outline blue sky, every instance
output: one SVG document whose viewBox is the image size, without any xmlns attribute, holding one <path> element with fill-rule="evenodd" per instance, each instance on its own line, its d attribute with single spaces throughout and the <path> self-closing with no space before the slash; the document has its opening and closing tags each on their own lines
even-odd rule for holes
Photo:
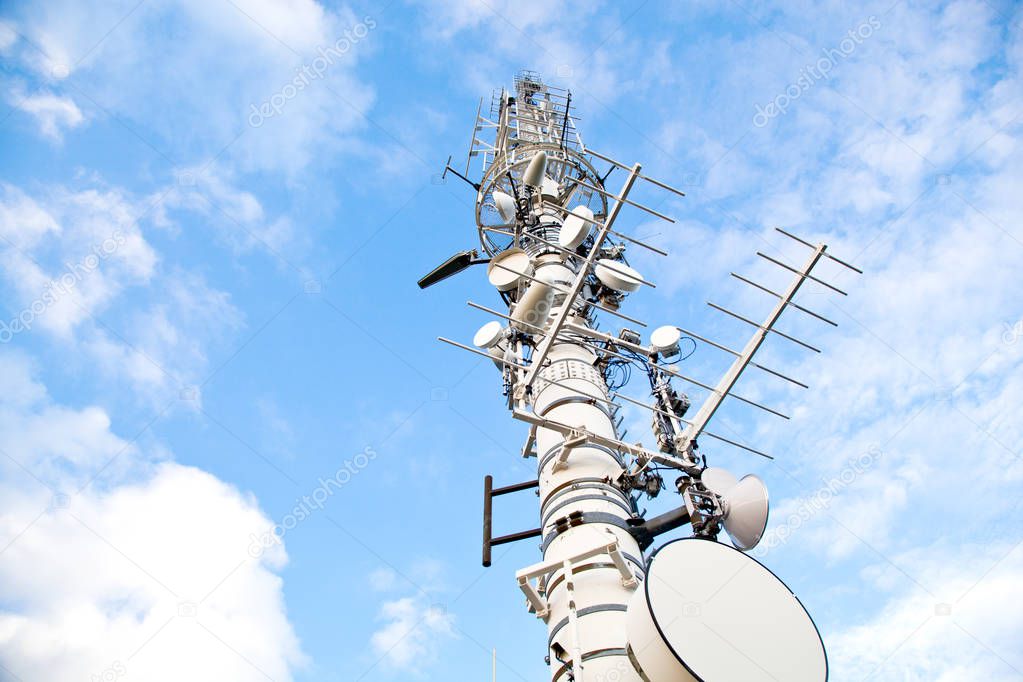
<svg viewBox="0 0 1023 682">
<path fill-rule="evenodd" d="M 674 226 L 628 211 L 618 225 L 671 252 L 667 260 L 632 252 L 630 261 L 659 286 L 631 297 L 628 311 L 655 326 L 672 322 L 738 347 L 749 331 L 705 306 L 708 299 L 760 318 L 772 302 L 729 277 L 732 270 L 780 288 L 787 278 L 753 255 L 758 250 L 796 262 L 806 254 L 771 229 L 779 225 L 819 241 L 866 270 L 862 277 L 824 266 L 848 298 L 808 287 L 800 300 L 839 323 L 835 330 L 790 310 L 781 326 L 824 350 L 820 356 L 774 340 L 761 358 L 812 386 L 804 393 L 763 374 L 743 377 L 742 390 L 792 415 L 786 422 L 729 405 L 714 426 L 777 456 L 774 463 L 705 442 L 711 462 L 765 478 L 774 504 L 768 539 L 758 555 L 799 594 L 823 631 L 835 680 L 1012 680 L 1023 676 L 1023 617 L 1009 606 L 1023 599 L 1021 418 L 1023 301 L 1018 283 L 1023 244 L 1023 10 L 1009 2 L 819 4 L 814 9 L 767 3 L 569 3 L 555 14 L 548 3 L 504 1 L 352 3 L 134 0 L 91 7 L 72 2 L 3 3 L 0 13 L 0 321 L 0 434 L 0 679 L 486 680 L 495 646 L 499 679 L 542 679 L 545 630 L 524 608 L 512 574 L 539 557 L 530 542 L 500 549 L 490 570 L 479 567 L 481 481 L 486 472 L 507 484 L 533 475 L 518 453 L 525 431 L 504 412 L 491 364 L 437 343 L 438 334 L 466 341 L 487 318 L 463 303 L 496 301 L 479 269 L 421 293 L 414 281 L 452 252 L 475 246 L 471 189 L 438 175 L 449 153 L 463 161 L 476 104 L 525 67 L 572 91 L 586 143 L 688 191 L 684 201 L 643 188 L 635 198 L 676 216 Z M 500 532 L 535 526 L 535 501 L 526 494 L 498 501 Z M 704 345 L 685 365 L 688 373 L 714 382 L 729 360 Z M 627 410 L 629 440 L 651 442 L 646 415 Z M 261 542 L 273 525 L 288 526 L 281 543 Z M 674 503 L 666 494 L 648 505 L 654 513 Z"/>
</svg>

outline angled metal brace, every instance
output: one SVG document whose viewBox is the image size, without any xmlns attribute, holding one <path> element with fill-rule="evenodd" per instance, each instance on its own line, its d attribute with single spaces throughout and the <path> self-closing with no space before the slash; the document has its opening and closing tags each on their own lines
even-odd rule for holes
<svg viewBox="0 0 1023 682">
<path fill-rule="evenodd" d="M 568 466 L 568 457 L 574 449 L 583 445 L 588 441 L 588 436 L 584 433 L 576 431 L 565 439 L 562 444 L 561 450 L 556 461 L 551 471 L 558 471 Z"/>
<path fill-rule="evenodd" d="M 525 595 L 531 611 L 535 612 L 537 617 L 546 620 L 549 615 L 549 604 L 538 588 L 532 581 L 546 576 L 557 569 L 565 569 L 567 579 L 571 580 L 572 566 L 593 557 L 605 554 L 609 556 L 620 574 L 622 585 L 627 588 L 632 589 L 638 586 L 639 582 L 638 578 L 620 550 L 619 542 L 617 537 L 610 542 L 601 544 L 564 559 L 552 560 L 538 563 L 520 570 L 516 574 L 517 583 Z"/>
</svg>

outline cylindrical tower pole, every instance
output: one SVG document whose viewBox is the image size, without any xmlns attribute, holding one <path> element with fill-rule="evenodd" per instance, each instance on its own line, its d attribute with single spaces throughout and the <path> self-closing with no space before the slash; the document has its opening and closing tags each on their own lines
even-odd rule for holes
<svg viewBox="0 0 1023 682">
<path fill-rule="evenodd" d="M 559 562 L 616 539 L 623 556 L 639 578 L 643 570 L 642 551 L 628 530 L 628 520 L 636 514 L 630 497 L 614 484 L 625 467 L 620 453 L 587 441 L 566 450 L 566 435 L 540 426 L 536 434 L 543 555 L 545 562 Z M 565 682 L 571 673 L 575 680 L 630 681 L 639 679 L 628 659 L 625 609 L 634 588 L 623 585 L 622 575 L 605 553 L 554 571 L 546 579 L 551 680 Z M 604 376 L 595 366 L 597 357 L 589 348 L 566 337 L 555 339 L 547 356 L 549 363 L 539 373 L 533 391 L 534 414 L 599 435 L 617 439 L 613 413 L 605 401 L 609 398 Z M 574 273 L 557 258 L 541 259 L 535 277 L 564 287 L 574 279 Z M 574 317 L 575 324 L 587 324 L 583 317 Z M 553 316 L 560 312 L 556 297 Z"/>
</svg>

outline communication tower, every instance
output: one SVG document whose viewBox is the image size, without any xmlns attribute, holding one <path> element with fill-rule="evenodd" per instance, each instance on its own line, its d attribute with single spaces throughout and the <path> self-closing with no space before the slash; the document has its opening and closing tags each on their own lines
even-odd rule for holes
<svg viewBox="0 0 1023 682">
<path fill-rule="evenodd" d="M 542 560 L 515 573 L 527 608 L 547 626 L 549 675 L 554 682 L 671 681 L 818 682 L 828 679 L 826 653 L 814 623 L 800 602 L 773 572 L 745 553 L 757 545 L 767 528 L 768 500 L 765 484 L 754 474 L 738 478 L 722 468 L 708 466 L 697 441 L 705 437 L 767 457 L 765 453 L 706 428 L 724 400 L 737 400 L 779 416 L 784 415 L 732 390 L 749 365 L 805 388 L 804 384 L 752 360 L 767 337 L 773 334 L 817 352 L 816 348 L 774 328 L 789 307 L 835 324 L 792 300 L 807 279 L 844 294 L 811 273 L 825 257 L 858 272 L 817 245 L 778 229 L 807 248 L 807 261 L 794 266 L 762 253 L 757 254 L 794 275 L 787 289 L 778 292 L 737 274 L 738 279 L 772 295 L 778 301 L 761 324 L 715 304 L 711 306 L 752 326 L 752 338 L 738 351 L 674 325 L 653 329 L 646 342 L 634 328 L 646 325 L 620 311 L 626 296 L 651 283 L 627 262 L 627 246 L 668 254 L 617 229 L 620 212 L 633 208 L 670 222 L 674 219 L 628 198 L 637 181 L 680 196 L 684 193 L 642 173 L 641 164 L 627 165 L 585 146 L 578 132 L 570 92 L 544 83 L 535 71 L 517 74 L 513 90 L 496 90 L 485 113 L 481 99 L 464 172 L 445 167 L 476 190 L 475 216 L 481 248 L 457 253 L 419 282 L 423 289 L 474 264 L 486 264 L 488 279 L 502 301 L 500 310 L 469 301 L 468 305 L 495 318 L 482 326 L 469 345 L 441 337 L 444 342 L 490 359 L 500 372 L 506 405 L 513 417 L 529 425 L 521 456 L 536 459 L 537 479 L 499 487 L 484 478 L 482 565 L 490 566 L 492 546 L 539 537 Z M 540 500 L 538 528 L 495 537 L 492 531 L 492 498 L 535 488 Z M 731 366 L 714 386 L 688 376 L 680 368 L 682 342 L 703 344 L 735 357 Z M 656 450 L 625 441 L 620 433 L 623 403 L 650 411 Z M 613 377 L 624 365 L 641 369 L 649 379 L 651 402 L 626 397 Z M 675 510 L 647 519 L 636 504 L 641 495 L 656 496 L 667 486 L 682 499 Z M 675 384 L 691 384 L 707 390 L 708 398 L 690 414 L 690 399 Z M 651 549 L 660 534 L 688 525 L 692 535 Z M 615 334 L 601 330 L 597 317 L 618 319 L 628 325 Z M 478 182 L 469 178 L 473 160 L 480 159 L 483 171 Z M 606 183 L 615 169 L 625 176 L 615 190 Z M 660 472 L 675 469 L 678 477 L 667 485 Z M 732 542 L 717 540 L 722 530 Z"/>
</svg>

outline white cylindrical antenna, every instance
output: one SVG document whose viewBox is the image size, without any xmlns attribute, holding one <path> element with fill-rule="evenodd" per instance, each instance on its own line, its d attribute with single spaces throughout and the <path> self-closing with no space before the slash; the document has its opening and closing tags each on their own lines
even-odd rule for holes
<svg viewBox="0 0 1023 682">
<path fill-rule="evenodd" d="M 541 188 L 545 175 L 547 164 L 547 153 L 541 149 L 532 157 L 523 173 L 522 180 L 525 185 L 536 188 Z"/>
<path fill-rule="evenodd" d="M 555 292 L 551 286 L 539 280 L 535 280 L 531 283 L 522 296 L 511 315 L 512 325 L 523 331 L 530 332 L 537 327 L 543 328 L 551 313 Z"/>
<path fill-rule="evenodd" d="M 595 276 L 608 287 L 617 291 L 629 293 L 637 291 L 644 281 L 641 275 L 634 269 L 622 263 L 608 259 L 599 259 L 595 269 Z"/>
</svg>

